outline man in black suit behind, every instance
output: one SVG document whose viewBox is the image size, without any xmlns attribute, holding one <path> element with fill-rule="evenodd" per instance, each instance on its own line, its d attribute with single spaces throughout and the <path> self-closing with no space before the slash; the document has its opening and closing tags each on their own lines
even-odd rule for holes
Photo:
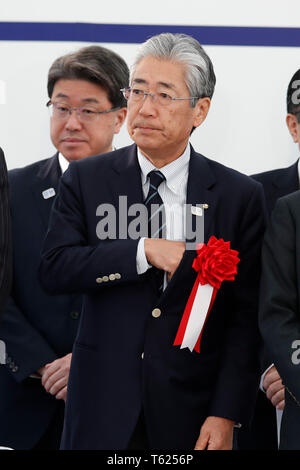
<svg viewBox="0 0 300 470">
<path fill-rule="evenodd" d="M 6 344 L 7 357 L 5 366 L 0 367 L 0 444 L 17 449 L 55 449 L 59 447 L 63 423 L 64 407 L 72 348 L 81 311 L 81 297 L 77 295 L 47 295 L 40 285 L 37 274 L 42 243 L 46 233 L 50 211 L 56 195 L 60 178 L 70 161 L 79 160 L 92 155 L 111 151 L 114 134 L 118 133 L 126 115 L 126 102 L 119 90 L 128 84 L 129 71 L 125 61 L 111 50 L 98 46 L 91 46 L 58 58 L 51 66 L 48 76 L 48 93 L 50 100 L 47 104 L 51 112 L 51 139 L 58 152 L 52 157 L 9 172 L 14 258 L 12 293 L 7 305 L 0 328 L 0 337 Z"/>
<path fill-rule="evenodd" d="M 248 423 L 258 384 L 258 336 L 257 313 L 260 249 L 264 227 L 264 203 L 262 186 L 252 179 L 195 152 L 189 143 L 189 134 L 205 120 L 214 88 L 215 78 L 211 61 L 198 42 L 191 37 L 166 33 L 149 39 L 142 47 L 132 69 L 131 86 L 123 90 L 128 103 L 128 131 L 135 144 L 112 153 L 72 163 L 61 181 L 60 190 L 52 211 L 40 272 L 45 287 L 52 293 L 84 292 L 84 301 L 80 326 L 73 350 L 62 444 L 62 449 L 206 449 L 232 449 L 233 425 Z M 196 252 L 188 232 L 189 223 L 196 224 L 204 210 L 204 237 L 199 226 L 195 233 L 206 243 L 214 236 L 231 242 L 231 248 L 239 251 L 238 273 L 235 282 L 224 281 L 205 324 L 199 354 L 189 342 L 189 349 L 180 346 L 182 340 L 174 341 L 197 274 L 192 267 Z M 147 224 L 151 203 L 155 199 L 155 209 L 149 219 L 152 224 L 158 214 L 166 214 L 165 223 L 158 221 L 155 233 L 138 229 Z M 195 328 L 189 321 L 188 328 L 195 334 Z M 208 283 L 203 289 L 211 293 Z"/>
<path fill-rule="evenodd" d="M 277 419 L 280 427 L 280 412 L 284 407 L 284 385 L 270 355 L 269 349 L 264 345 L 262 349 L 262 354 L 261 361 L 263 374 L 261 388 L 259 391 L 254 416 L 250 432 L 238 431 L 239 448 L 244 449 L 278 449 L 278 442 Z M 269 218 L 277 200 L 282 197 L 299 189 L 299 159 L 294 164 L 286 168 L 275 169 L 251 176 L 263 185 L 266 199 L 267 210 Z M 298 112 L 300 101 L 299 84 L 300 86 L 300 68 L 294 74 L 289 83 L 286 97 L 287 109 L 286 124 L 294 142 L 300 147 L 299 120 L 300 116 Z M 276 417 L 276 407 L 279 412 Z"/>
<path fill-rule="evenodd" d="M 2 313 L 9 294 L 11 281 L 12 263 L 11 235 L 10 226 L 10 218 L 8 192 L 8 182 L 7 171 L 4 154 L 0 147 L 0 323 L 1 321 Z"/>
<path fill-rule="evenodd" d="M 300 450 L 299 432 L 300 414 L 299 362 L 300 328 L 299 286 L 300 270 L 299 262 L 300 208 L 300 191 L 296 191 L 278 199 L 271 216 L 270 222 L 265 236 L 262 253 L 262 273 L 260 307 L 260 329 L 271 359 L 274 365 L 271 369 L 275 369 L 274 380 L 272 376 L 274 396 L 272 402 L 280 402 L 283 409 L 280 431 L 280 450 Z M 295 131 L 300 141 L 300 100 L 294 100 Z M 298 79 L 294 92 L 299 90 L 300 83 Z"/>
</svg>

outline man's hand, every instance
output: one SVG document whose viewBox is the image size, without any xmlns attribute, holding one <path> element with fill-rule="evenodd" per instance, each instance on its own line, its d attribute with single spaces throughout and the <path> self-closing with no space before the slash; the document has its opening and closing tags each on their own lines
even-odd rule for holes
<svg viewBox="0 0 300 470">
<path fill-rule="evenodd" d="M 41 376 L 41 380 L 42 384 L 47 392 L 51 394 L 56 396 L 56 399 L 63 399 L 65 402 L 66 400 L 68 379 L 69 377 L 70 366 L 72 354 L 69 354 L 56 360 L 51 363 L 47 364 L 38 371 Z"/>
<path fill-rule="evenodd" d="M 275 366 L 272 366 L 266 373 L 264 377 L 263 383 L 263 387 L 266 392 L 267 397 L 278 410 L 283 410 L 285 405 L 284 386 L 282 382 L 281 378 Z"/>
<path fill-rule="evenodd" d="M 168 277 L 170 280 L 173 275 L 181 261 L 185 250 L 185 242 L 173 241 L 162 239 L 156 239 L 146 238 L 144 244 L 145 250 L 145 254 L 148 261 L 151 265 L 168 273 Z"/>
<path fill-rule="evenodd" d="M 195 446 L 195 450 L 232 450 L 233 442 L 233 434 L 234 422 L 230 420 L 223 418 L 211 416 L 206 419 L 201 428 L 199 437 L 197 441 Z"/>
</svg>

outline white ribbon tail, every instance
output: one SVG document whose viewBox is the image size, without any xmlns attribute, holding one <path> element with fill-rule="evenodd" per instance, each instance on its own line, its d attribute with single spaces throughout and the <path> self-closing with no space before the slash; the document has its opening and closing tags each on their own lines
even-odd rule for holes
<svg viewBox="0 0 300 470">
<path fill-rule="evenodd" d="M 199 284 L 190 314 L 180 349 L 187 348 L 192 352 L 196 344 L 205 322 L 213 293 L 214 288 L 209 284 L 203 285 Z"/>
</svg>

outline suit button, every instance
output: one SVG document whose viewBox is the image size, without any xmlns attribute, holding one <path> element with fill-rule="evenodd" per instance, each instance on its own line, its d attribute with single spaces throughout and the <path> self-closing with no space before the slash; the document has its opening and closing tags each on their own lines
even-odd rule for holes
<svg viewBox="0 0 300 470">
<path fill-rule="evenodd" d="M 109 281 L 109 277 L 107 276 L 103 276 L 102 280 L 104 281 L 102 282 L 108 282 Z"/>
<path fill-rule="evenodd" d="M 101 282 L 102 284 L 103 279 L 101 277 L 97 277 L 99 278 L 96 278 L 96 283 L 100 284 Z"/>
<path fill-rule="evenodd" d="M 114 281 L 116 278 L 114 274 L 110 274 L 109 276 L 109 280 Z"/>
<path fill-rule="evenodd" d="M 159 308 L 155 308 L 152 312 L 152 315 L 155 319 L 156 318 L 160 317 L 161 313 L 161 310 Z"/>
<path fill-rule="evenodd" d="M 17 372 L 18 370 L 18 366 L 15 365 L 12 369 L 12 372 Z"/>
<path fill-rule="evenodd" d="M 80 315 L 78 311 L 73 311 L 70 313 L 70 317 L 75 320 L 79 318 L 79 314 Z"/>
<path fill-rule="evenodd" d="M 121 280 L 121 274 L 119 273 L 115 273 L 115 279 L 119 280 L 120 278 Z"/>
</svg>

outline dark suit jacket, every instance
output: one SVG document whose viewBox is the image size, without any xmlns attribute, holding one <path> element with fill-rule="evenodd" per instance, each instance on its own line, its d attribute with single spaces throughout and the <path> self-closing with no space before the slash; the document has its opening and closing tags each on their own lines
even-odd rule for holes
<svg viewBox="0 0 300 470">
<path fill-rule="evenodd" d="M 260 305 L 260 329 L 274 363 L 281 377 L 286 389 L 285 398 L 285 406 L 281 424 L 280 449 L 300 449 L 299 433 L 300 427 L 300 392 L 299 369 L 300 308 L 299 301 L 300 294 L 299 290 L 300 264 L 299 250 L 300 246 L 300 190 L 279 199 L 275 206 L 264 240 L 262 260 L 263 264 Z"/>
<path fill-rule="evenodd" d="M 260 182 L 263 186 L 266 200 L 267 209 L 269 218 L 278 198 L 286 195 L 299 189 L 298 162 L 297 160 L 294 164 L 286 168 L 277 169 L 253 175 L 252 176 L 256 181 Z"/>
<path fill-rule="evenodd" d="M 9 171 L 14 256 L 12 292 L 5 310 L 0 328 L 0 338 L 6 342 L 7 364 L 0 367 L 0 444 L 18 449 L 30 449 L 37 443 L 45 431 L 58 407 L 63 405 L 63 400 L 57 400 L 44 390 L 39 379 L 28 378 L 31 374 L 37 371 L 43 365 L 71 352 L 76 333 L 81 302 L 77 297 L 64 295 L 52 296 L 45 293 L 38 279 L 38 269 L 41 248 L 46 231 L 51 207 L 55 197 L 44 199 L 42 192 L 52 187 L 56 192 L 61 172 L 57 156 L 40 161 L 20 169 Z"/>
<path fill-rule="evenodd" d="M 294 164 L 286 168 L 277 169 L 253 175 L 252 177 L 263 185 L 267 208 L 268 218 L 270 218 L 272 212 L 276 202 L 279 198 L 298 190 L 299 188 L 298 159 Z M 268 351 L 264 350 L 261 361 L 262 363 L 262 371 L 266 370 L 272 362 L 270 359 Z"/>
<path fill-rule="evenodd" d="M 263 391 L 259 390 L 252 424 L 249 430 L 242 429 L 238 431 L 238 447 L 241 449 L 278 449 L 276 410 Z M 266 201 L 268 214 L 269 218 L 278 198 L 279 198 L 299 189 L 298 165 L 298 161 L 291 166 L 286 168 L 272 170 L 251 176 L 263 185 Z M 264 344 L 262 349 L 261 360 L 262 372 L 264 372 L 273 362 L 267 349 Z"/>
<path fill-rule="evenodd" d="M 7 170 L 3 151 L 0 147 L 0 321 L 2 314 L 10 290 L 12 270 L 12 249 L 11 242 L 10 219 L 9 207 L 8 184 Z M 1 333 L 0 338 L 1 340 Z"/>
<path fill-rule="evenodd" d="M 84 303 L 79 332 L 73 351 L 62 449 L 122 449 L 126 448 L 143 406 L 151 449 L 192 449 L 198 437 L 201 425 L 208 415 L 225 417 L 243 423 L 248 421 L 258 385 L 257 330 L 257 306 L 261 239 L 264 231 L 264 206 L 262 186 L 249 178 L 191 151 L 187 196 L 187 204 L 206 203 L 210 206 L 205 213 L 205 242 L 211 235 L 231 241 L 231 247 L 240 251 L 239 273 L 235 282 L 225 282 L 219 291 L 202 336 L 200 354 L 173 345 L 179 324 L 196 276 L 191 264 L 196 254 L 193 250 L 186 251 L 181 262 L 163 294 L 158 298 L 152 283 L 152 269 L 143 275 L 137 275 L 136 256 L 138 240 L 121 239 L 98 241 L 95 229 L 100 218 L 96 215 L 98 204 L 107 203 L 115 207 L 119 219 L 118 195 L 127 195 L 129 208 L 134 203 L 143 203 L 140 169 L 138 164 L 135 145 L 71 164 L 61 181 L 60 192 L 53 209 L 40 272 L 45 287 L 51 292 L 85 292 Z M 151 313 L 155 307 L 162 311 L 157 319 Z M 109 274 L 121 274 L 117 278 L 110 280 Z M 98 283 L 103 276 L 107 276 L 107 282 Z"/>
</svg>

